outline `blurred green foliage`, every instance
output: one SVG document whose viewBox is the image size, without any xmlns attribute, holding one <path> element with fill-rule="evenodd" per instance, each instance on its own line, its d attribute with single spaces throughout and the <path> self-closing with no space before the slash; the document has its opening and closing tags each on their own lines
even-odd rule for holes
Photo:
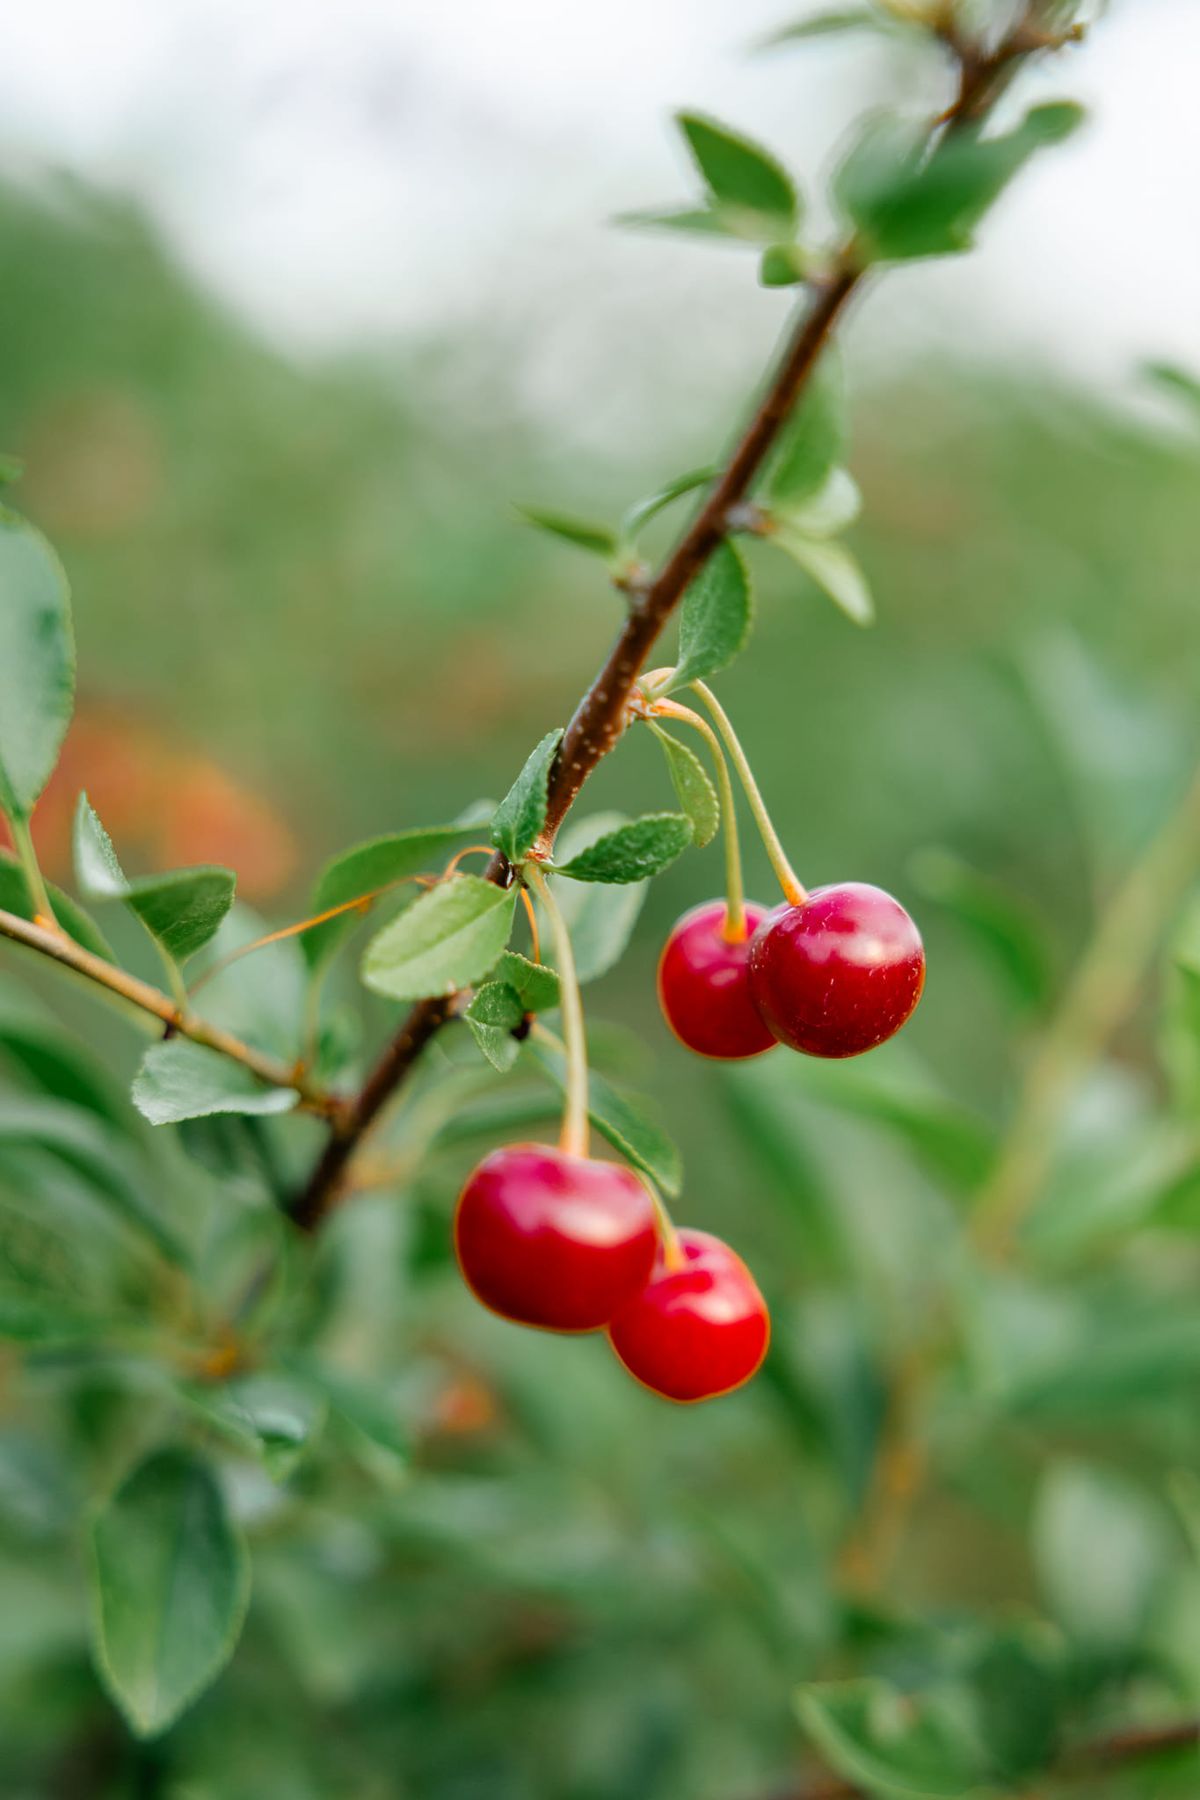
<svg viewBox="0 0 1200 1800">
<path fill-rule="evenodd" d="M 963 1260 L 956 1221 L 991 1165 L 1029 1050 L 1116 885 L 1181 798 L 1196 754 L 1199 441 L 1059 388 L 1051 371 L 926 369 L 857 400 L 852 464 L 867 504 L 851 538 L 878 596 L 879 625 L 860 634 L 781 560 L 754 555 L 762 595 L 756 644 L 721 686 L 805 880 L 875 879 L 910 902 L 927 936 L 930 987 L 906 1039 L 837 1074 L 781 1055 L 732 1072 L 688 1062 L 669 1042 L 652 997 L 655 949 L 676 913 L 720 887 L 719 849 L 684 856 L 651 890 L 631 954 L 592 991 L 598 1062 L 649 1087 L 686 1154 L 683 1219 L 734 1234 L 773 1305 L 775 1349 L 753 1387 L 704 1411 L 673 1411 L 631 1386 L 596 1341 L 540 1340 L 481 1313 L 452 1272 L 446 1230 L 455 1184 L 483 1143 L 554 1104 L 532 1084 L 503 1088 L 453 1033 L 389 1130 L 390 1177 L 338 1215 L 310 1270 L 294 1251 L 264 1292 L 257 1273 L 286 1240 L 273 1200 L 312 1155 L 316 1127 L 242 1119 L 153 1133 L 123 1097 L 140 1046 L 81 997 L 6 954 L 0 976 L 0 1484 L 0 1787 L 15 1800 L 333 1800 L 753 1800 L 848 1739 L 860 1769 L 906 1770 L 920 1793 L 967 1731 L 995 1791 L 1018 1793 L 1058 1739 L 1200 1707 L 1197 1250 L 1195 927 L 1070 1098 L 1018 1271 Z M 26 459 L 22 502 L 59 546 L 72 578 L 85 694 L 112 733 L 133 726 L 216 760 L 284 820 L 298 853 L 274 910 L 298 909 L 326 855 L 362 835 L 451 818 L 480 793 L 503 791 L 534 736 L 565 717 L 614 632 L 616 602 L 586 558 L 522 529 L 510 510 L 553 465 L 500 385 L 470 410 L 450 402 L 449 348 L 408 363 L 299 369 L 274 356 L 195 290 L 127 205 L 73 189 L 43 197 L 0 192 L 0 442 Z M 84 1518 L 181 1419 L 195 1441 L 220 1445 L 230 1501 L 253 1548 L 255 1598 L 230 1668 L 163 1739 L 137 1745 L 104 1695 L 90 1659 Z M 836 1561 L 871 1480 L 894 1378 L 933 1321 L 947 1342 L 922 1429 L 935 1471 L 880 1592 L 849 1598 Z M 218 1360 L 233 1315 L 265 1346 L 299 1337 L 339 1379 L 311 1409 L 312 1368 L 276 1371 L 290 1390 L 227 1397 Z M 210 989 L 214 1017 L 294 1003 L 300 951 L 281 944 Z M 650 812 L 672 803 L 656 745 L 631 734 L 587 798 Z M 1195 1791 L 1192 1761 L 1090 1784 L 1111 1800 Z M 886 1688 L 811 1690 L 795 1718 L 798 1685 L 860 1675 L 925 1697 L 917 1731 Z M 599 501 L 628 502 L 628 469 L 596 467 Z M 372 1001 L 372 1042 L 395 1010 Z M 150 955 L 106 916 L 130 958 Z"/>
</svg>

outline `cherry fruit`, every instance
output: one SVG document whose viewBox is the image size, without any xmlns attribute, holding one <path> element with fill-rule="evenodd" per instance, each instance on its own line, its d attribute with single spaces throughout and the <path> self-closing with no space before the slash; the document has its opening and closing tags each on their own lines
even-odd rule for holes
<svg viewBox="0 0 1200 1800">
<path fill-rule="evenodd" d="M 898 902 L 879 888 L 863 883 L 847 883 L 814 890 L 803 903 L 778 909 L 758 927 L 749 951 L 750 988 L 761 1017 L 779 1040 L 802 1052 L 828 1058 L 845 1058 L 865 1052 L 890 1038 L 909 1018 L 921 995 L 926 972 L 922 940 L 910 916 Z"/>
<path fill-rule="evenodd" d="M 645 1184 L 627 1168 L 536 1144 L 501 1147 L 487 1156 L 469 1177 L 458 1200 L 454 1224 L 455 1250 L 463 1277 L 482 1304 L 515 1322 L 561 1332 L 584 1332 L 599 1329 L 647 1282 L 653 1267 L 658 1238 L 654 1202 Z"/>
<path fill-rule="evenodd" d="M 680 1255 L 674 1267 L 665 1247 L 659 1249 L 651 1279 L 614 1317 L 609 1327 L 609 1338 L 620 1361 L 637 1380 L 659 1395 L 680 1403 L 691 1403 L 727 1393 L 747 1382 L 759 1368 L 768 1347 L 770 1327 L 766 1305 L 746 1265 L 722 1240 L 702 1231 L 683 1229 L 675 1235 Z"/>
<path fill-rule="evenodd" d="M 688 1048 L 705 1058 L 742 1059 L 755 1056 L 773 1047 L 776 1040 L 759 1013 L 751 997 L 748 968 L 750 936 L 767 916 L 765 907 L 746 905 L 746 936 L 733 942 L 725 934 L 727 907 L 722 899 L 695 907 L 677 922 L 666 942 L 658 966 L 658 992 L 664 1016 L 675 1036 Z"/>
</svg>

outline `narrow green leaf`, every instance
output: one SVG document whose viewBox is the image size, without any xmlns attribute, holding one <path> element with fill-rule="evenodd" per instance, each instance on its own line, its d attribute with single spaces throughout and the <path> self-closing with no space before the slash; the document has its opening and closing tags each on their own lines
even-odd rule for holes
<svg viewBox="0 0 1200 1800">
<path fill-rule="evenodd" d="M 632 1165 L 649 1175 L 668 1197 L 676 1198 L 682 1189 L 682 1162 L 678 1149 L 639 1100 L 633 1099 L 593 1070 L 589 1072 L 589 1116 L 593 1125 Z M 566 1072 L 565 1060 L 558 1047 L 532 1037 L 526 1047 L 527 1053 L 565 1093 Z"/>
<path fill-rule="evenodd" d="M 881 14 L 866 6 L 833 9 L 803 18 L 773 32 L 758 41 L 755 49 L 770 50 L 792 44 L 864 29 L 879 31 L 887 31 L 889 23 Z"/>
<path fill-rule="evenodd" d="M 85 1044 L 29 999 L 11 991 L 0 996 L 0 1055 L 11 1069 L 44 1094 L 97 1115 L 108 1124 L 127 1134 L 131 1123 L 126 1098 Z"/>
<path fill-rule="evenodd" d="M 681 609 L 679 660 L 670 684 L 671 690 L 709 677 L 729 665 L 744 647 L 751 629 L 753 610 L 749 575 L 740 554 L 728 540 L 722 542 L 686 590 Z"/>
<path fill-rule="evenodd" d="M 496 811 L 492 824 L 491 840 L 514 866 L 519 866 L 526 858 L 545 825 L 547 809 L 547 788 L 550 770 L 563 735 L 560 728 L 547 734 L 532 751 L 515 783 Z"/>
<path fill-rule="evenodd" d="M 960 1800 L 979 1785 L 983 1772 L 963 1720 L 943 1711 L 927 1697 L 903 1696 L 886 1681 L 864 1679 L 807 1685 L 797 1693 L 799 1719 L 823 1757 L 841 1776 L 872 1793 L 904 1800 Z"/>
<path fill-rule="evenodd" d="M 1143 375 L 1174 398 L 1183 400 L 1197 419 L 1200 419 L 1200 379 L 1190 372 L 1175 365 L 1162 362 L 1152 362 L 1144 365 Z"/>
<path fill-rule="evenodd" d="M 774 451 L 769 456 L 756 492 L 767 509 L 788 511 L 819 494 L 832 477 L 846 451 L 844 383 L 839 359 L 827 352 L 791 413 Z"/>
<path fill-rule="evenodd" d="M 371 941 L 363 958 L 362 979 L 368 987 L 393 999 L 410 1000 L 451 993 L 478 980 L 488 973 L 506 946 L 516 899 L 515 890 L 505 890 L 476 876 L 457 875 L 427 892 Z"/>
<path fill-rule="evenodd" d="M 835 468 L 822 487 L 808 497 L 795 503 L 786 503 L 764 510 L 766 525 L 763 535 L 770 536 L 772 530 L 781 527 L 802 537 L 822 539 L 838 535 L 856 520 L 861 510 L 861 496 L 856 484 L 845 469 Z"/>
<path fill-rule="evenodd" d="M 316 915 L 364 896 L 374 895 L 412 875 L 432 871 L 447 853 L 489 821 L 493 807 L 482 808 L 482 815 L 440 826 L 419 828 L 373 838 L 337 855 L 322 869 L 311 899 L 312 912 Z M 300 941 L 309 967 L 316 968 L 325 962 L 348 933 L 352 932 L 372 903 L 364 899 L 363 912 L 349 911 L 304 933 Z"/>
<path fill-rule="evenodd" d="M 71 714 L 74 695 L 75 652 L 68 582 L 59 560 L 41 533 L 17 514 L 0 507 L 0 808 L 16 819 L 27 819 L 53 770 Z"/>
<path fill-rule="evenodd" d="M 520 1043 L 511 1035 L 524 1019 L 525 1011 L 518 993 L 506 982 L 493 980 L 478 989 L 464 1015 L 475 1041 L 487 1059 L 497 1070 L 506 1071 L 512 1067 L 519 1055 Z"/>
<path fill-rule="evenodd" d="M 767 540 L 786 552 L 855 624 L 866 627 L 874 622 L 874 604 L 861 569 L 851 554 L 835 542 L 804 537 L 785 525 L 778 525 Z"/>
<path fill-rule="evenodd" d="M 234 1441 L 260 1458 L 273 1480 L 287 1479 L 320 1433 L 328 1410 L 325 1397 L 296 1375 L 256 1372 L 219 1384 L 186 1383 L 181 1389 L 183 1396 L 196 1411 Z"/>
<path fill-rule="evenodd" d="M 267 1086 L 240 1064 L 225 1056 L 180 1037 L 150 1045 L 134 1078 L 131 1097 L 139 1112 L 154 1126 L 220 1114 L 265 1115 L 282 1113 L 294 1109 L 299 1097 L 294 1089 Z"/>
<path fill-rule="evenodd" d="M 516 510 L 526 523 L 542 531 L 566 541 L 590 553 L 606 558 L 614 556 L 619 548 L 616 534 L 605 525 L 552 511 L 519 506 Z"/>
<path fill-rule="evenodd" d="M 976 870 L 946 849 L 929 848 L 915 853 L 910 864 L 913 882 L 924 894 L 951 913 L 991 957 L 1002 972 L 1014 999 L 1033 1010 L 1047 1004 L 1052 988 L 1052 964 L 1045 933 L 1023 898 Z"/>
<path fill-rule="evenodd" d="M 717 207 L 756 217 L 777 227 L 770 235 L 784 235 L 794 227 L 799 211 L 798 195 L 788 174 L 767 151 L 714 119 L 694 113 L 680 113 L 676 119 L 700 173 Z"/>
<path fill-rule="evenodd" d="M 384 1453 L 395 1466 L 402 1467 L 410 1460 L 411 1446 L 396 1398 L 382 1385 L 332 1367 L 324 1360 L 306 1352 L 293 1352 L 287 1359 L 287 1366 L 324 1394 L 333 1413 L 376 1450 Z"/>
<path fill-rule="evenodd" d="M 516 991 L 525 1012 L 537 1012 L 557 1008 L 560 998 L 558 976 L 554 969 L 544 964 L 533 962 L 518 952 L 505 951 L 491 974 L 493 980 L 507 984 Z"/>
<path fill-rule="evenodd" d="M 717 472 L 711 465 L 701 469 L 690 471 L 670 482 L 645 499 L 634 503 L 623 516 L 621 523 L 621 539 L 631 540 L 655 517 L 678 498 L 707 485 L 714 479 Z"/>
<path fill-rule="evenodd" d="M 690 208 L 638 210 L 617 215 L 613 222 L 620 226 L 636 229 L 660 230 L 675 233 L 721 239 L 742 244 L 745 240 L 721 214 L 711 209 Z"/>
<path fill-rule="evenodd" d="M 153 1737 L 164 1731 L 213 1680 L 232 1654 L 246 1612 L 250 1583 L 249 1559 L 209 1465 L 187 1451 L 172 1449 L 155 1453 L 135 1469 L 97 1517 L 91 1531 L 92 1591 L 96 1657 L 101 1676 L 138 1737 Z"/>
<path fill-rule="evenodd" d="M 715 837 L 720 825 L 720 812 L 717 793 L 700 760 L 690 748 L 680 742 L 656 723 L 651 722 L 651 729 L 663 748 L 672 782 L 681 807 L 691 825 L 693 842 L 699 847 L 705 847 Z"/>
<path fill-rule="evenodd" d="M 659 873 L 673 862 L 694 841 L 691 821 L 682 815 L 666 813 L 646 816 L 620 827 L 582 851 L 567 863 L 555 866 L 554 873 L 578 881 L 624 884 L 643 880 Z"/>
<path fill-rule="evenodd" d="M 42 1347 L 85 1343 L 101 1339 L 114 1328 L 115 1321 L 110 1311 L 102 1315 L 82 1312 L 59 1295 L 34 1291 L 27 1287 L 0 1283 L 0 1342 Z"/>
<path fill-rule="evenodd" d="M 644 880 L 617 887 L 551 878 L 556 898 L 570 933 L 577 973 L 581 982 L 594 980 L 607 972 L 620 960 L 631 936 L 648 892 L 649 882 Z M 556 853 L 567 862 L 628 822 L 621 813 L 607 812 L 583 817 L 572 817 L 557 838 Z M 548 922 L 543 932 L 543 944 L 551 937 Z"/>
<path fill-rule="evenodd" d="M 88 899 L 124 899 L 170 958 L 181 964 L 213 938 L 233 903 L 237 879 L 232 871 L 214 866 L 200 866 L 130 879 L 125 876 L 108 835 L 86 795 L 81 792 L 74 820 L 74 858 L 79 885 Z"/>
<path fill-rule="evenodd" d="M 111 947 L 87 913 L 66 892 L 47 882 L 47 890 L 59 924 L 81 946 L 110 963 L 116 961 Z M 0 909 L 30 921 L 34 920 L 35 910 L 19 861 L 8 851 L 0 850 Z"/>
</svg>

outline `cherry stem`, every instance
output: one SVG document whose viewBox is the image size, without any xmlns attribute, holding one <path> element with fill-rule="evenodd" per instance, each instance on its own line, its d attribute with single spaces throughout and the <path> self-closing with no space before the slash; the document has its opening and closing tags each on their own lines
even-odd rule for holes
<svg viewBox="0 0 1200 1800">
<path fill-rule="evenodd" d="M 808 893 L 791 866 L 770 817 L 747 758 L 730 720 L 713 693 L 703 682 L 697 681 L 691 684 L 711 714 L 741 781 L 768 857 L 787 901 L 794 906 L 804 905 L 808 898 Z"/>
<path fill-rule="evenodd" d="M 37 923 L 58 930 L 58 924 L 38 862 L 28 820 L 13 813 L 9 820 L 13 843 L 25 878 Z"/>
<path fill-rule="evenodd" d="M 693 710 L 669 699 L 663 699 L 650 702 L 650 711 L 657 717 L 667 717 L 689 725 L 700 733 L 709 747 L 715 766 L 724 840 L 726 885 L 726 919 L 723 934 L 729 943 L 742 943 L 747 935 L 744 886 L 736 810 L 728 763 L 718 738 L 705 719 Z"/>
<path fill-rule="evenodd" d="M 541 964 L 540 935 L 536 913 L 532 900 L 527 888 L 523 886 L 518 890 L 526 913 L 530 934 L 532 961 L 536 964 Z"/>
<path fill-rule="evenodd" d="M 686 1261 L 679 1239 L 678 1232 L 670 1213 L 655 1183 L 643 1174 L 643 1179 L 652 1196 L 662 1245 L 664 1264 L 671 1273 L 677 1272 L 686 1266 Z"/>
<path fill-rule="evenodd" d="M 530 862 L 524 871 L 551 923 L 559 982 L 566 1069 L 566 1096 L 559 1147 L 568 1155 L 587 1156 L 589 1148 L 588 1100 L 589 1096 L 586 1038 L 580 989 L 569 932 L 556 898 L 537 863 Z"/>
</svg>

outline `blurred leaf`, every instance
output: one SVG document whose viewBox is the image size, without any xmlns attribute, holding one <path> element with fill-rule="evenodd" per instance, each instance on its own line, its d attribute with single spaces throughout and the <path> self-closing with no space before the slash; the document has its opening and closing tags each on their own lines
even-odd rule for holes
<svg viewBox="0 0 1200 1800">
<path fill-rule="evenodd" d="M 475 816 L 443 826 L 418 828 L 369 840 L 339 854 L 325 866 L 312 893 L 312 910 L 315 915 L 363 896 L 372 896 L 414 874 L 432 872 L 432 865 L 489 820 L 493 808 L 487 807 L 482 818 Z M 310 967 L 317 968 L 327 960 L 347 933 L 352 932 L 362 915 L 351 910 L 302 934 L 302 948 Z M 369 908 L 370 901 L 364 900 L 363 915 Z"/>
<path fill-rule="evenodd" d="M 150 1203 L 128 1141 L 94 1113 L 81 1111 L 58 1100 L 25 1095 L 18 1098 L 0 1099 L 0 1156 L 8 1146 L 33 1145 L 43 1149 L 84 1177 L 90 1191 L 117 1217 L 171 1261 L 181 1265 L 187 1261 L 187 1251 L 179 1236 Z"/>
<path fill-rule="evenodd" d="M 711 465 L 701 469 L 690 471 L 670 482 L 647 498 L 636 503 L 627 510 L 621 521 L 621 535 L 623 540 L 632 540 L 646 524 L 677 499 L 711 483 L 719 471 Z"/>
<path fill-rule="evenodd" d="M 109 837 L 85 793 L 80 795 L 73 828 L 76 877 L 85 896 L 91 899 L 124 899 L 172 960 L 182 963 L 212 939 L 233 903 L 237 878 L 232 871 L 207 865 L 128 880 L 123 873 Z"/>
<path fill-rule="evenodd" d="M 845 404 L 841 366 L 835 354 L 827 351 L 814 371 L 766 463 L 756 491 L 764 506 L 772 512 L 790 513 L 802 502 L 814 499 L 828 484 L 845 452 Z"/>
<path fill-rule="evenodd" d="M 1064 1697 L 1060 1666 L 1062 1660 L 1047 1628 L 1014 1626 L 989 1635 L 971 1661 L 969 1676 L 981 1738 L 986 1749 L 990 1775 L 1009 1788 L 1027 1783 L 1057 1760 L 1060 1734 L 1060 1713 Z"/>
<path fill-rule="evenodd" d="M 679 803 L 691 826 L 692 840 L 698 847 L 704 847 L 715 837 L 720 826 L 720 810 L 716 790 L 700 760 L 690 748 L 682 743 L 652 720 L 650 728 L 662 746 Z"/>
<path fill-rule="evenodd" d="M 589 1072 L 589 1116 L 596 1129 L 630 1164 L 648 1174 L 669 1197 L 677 1197 L 682 1189 L 682 1163 L 678 1149 L 644 1107 L 643 1101 L 632 1099 L 593 1070 Z M 551 1076 L 563 1092 L 567 1091 L 565 1058 L 559 1048 L 540 1035 L 529 1040 L 526 1054 Z"/>
<path fill-rule="evenodd" d="M 664 693 L 699 680 L 704 680 L 728 666 L 745 646 L 753 621 L 752 593 L 748 572 L 738 552 L 729 541 L 724 539 L 685 590 L 680 619 L 678 664 Z"/>
<path fill-rule="evenodd" d="M 887 31 L 890 22 L 873 8 L 865 6 L 838 8 L 812 14 L 770 33 L 758 41 L 755 48 L 766 51 L 791 44 L 860 30 Z"/>
<path fill-rule="evenodd" d="M 636 229 L 662 230 L 687 235 L 722 238 L 735 243 L 745 242 L 744 234 L 734 229 L 732 224 L 716 211 L 702 208 L 667 208 L 630 211 L 617 215 L 614 222 L 619 225 Z"/>
<path fill-rule="evenodd" d="M 773 288 L 798 285 L 806 279 L 810 264 L 808 253 L 798 245 L 782 243 L 767 246 L 761 257 L 759 271 L 759 281 L 764 287 Z"/>
<path fill-rule="evenodd" d="M 516 510 L 525 522 L 547 533 L 604 558 L 611 558 L 617 554 L 619 547 L 618 537 L 609 527 L 555 512 L 519 506 Z"/>
<path fill-rule="evenodd" d="M 491 830 L 492 841 L 514 866 L 519 866 L 525 859 L 545 826 L 548 800 L 547 790 L 550 771 L 564 732 L 559 729 L 547 733 L 529 756 L 513 786 L 496 811 Z"/>
<path fill-rule="evenodd" d="M 274 1480 L 286 1479 L 319 1434 L 326 1416 L 325 1398 L 297 1376 L 255 1372 L 218 1383 L 188 1383 L 182 1390 L 190 1405 L 225 1434 L 260 1458 Z"/>
<path fill-rule="evenodd" d="M 586 982 L 605 974 L 619 961 L 631 937 L 648 890 L 648 882 L 641 881 L 622 886 L 564 881 L 552 877 L 555 895 L 570 933 L 579 981 Z M 556 841 L 556 854 L 570 860 L 626 823 L 622 814 L 604 813 L 570 819 Z"/>
<path fill-rule="evenodd" d="M 981 874 L 948 850 L 931 848 L 914 853 L 910 866 L 912 881 L 921 892 L 949 911 L 990 954 L 1006 979 L 1009 990 L 1018 1002 L 1034 1010 L 1046 1005 L 1051 989 L 1051 964 L 1045 936 L 1030 908 L 1001 884 Z"/>
<path fill-rule="evenodd" d="M 157 1737 L 210 1684 L 229 1658 L 241 1629 L 249 1598 L 250 1574 L 246 1549 L 227 1512 L 222 1494 L 209 1465 L 187 1451 L 170 1449 L 155 1453 L 135 1469 L 96 1518 L 91 1531 L 93 1598 L 97 1660 L 101 1676 L 138 1737 Z"/>
<path fill-rule="evenodd" d="M 267 1086 L 243 1065 L 222 1054 L 177 1036 L 148 1047 L 133 1081 L 131 1097 L 139 1112 L 153 1125 L 173 1124 L 218 1114 L 264 1115 L 283 1113 L 295 1108 L 299 1097 L 294 1089 Z"/>
<path fill-rule="evenodd" d="M 871 117 L 834 177 L 834 193 L 843 211 L 865 239 L 869 254 L 884 261 L 955 253 L 967 249 L 983 216 L 1030 157 L 1039 149 L 1064 141 L 1083 121 L 1082 109 L 1070 103 L 1046 103 L 1031 110 L 1020 124 L 1005 135 L 983 137 L 973 134 L 946 134 L 926 156 L 926 127 L 885 115 Z"/>
<path fill-rule="evenodd" d="M 833 537 L 847 529 L 859 516 L 862 504 L 861 495 L 855 482 L 846 470 L 835 467 L 821 487 L 806 498 L 782 508 L 776 507 L 765 511 L 766 530 L 762 534 L 769 537 L 773 527 L 785 526 L 789 531 L 808 539 Z"/>
<path fill-rule="evenodd" d="M 369 988 L 396 1000 L 414 1000 L 435 995 L 447 995 L 486 976 L 507 944 L 516 898 L 515 890 L 505 890 L 476 876 L 455 875 L 427 892 L 372 939 L 363 958 L 362 979 Z"/>
<path fill-rule="evenodd" d="M 333 1412 L 399 1469 L 407 1465 L 412 1450 L 395 1397 L 376 1379 L 364 1379 L 333 1367 L 323 1358 L 304 1352 L 294 1352 L 288 1359 L 288 1365 L 325 1395 Z"/>
<path fill-rule="evenodd" d="M 525 1012 L 536 1012 L 553 1009 L 559 1005 L 559 983 L 557 973 L 547 965 L 533 962 L 518 952 L 505 951 L 491 974 L 494 981 L 506 984 L 516 991 Z"/>
<path fill-rule="evenodd" d="M 18 515 L 0 506 L 0 809 L 19 821 L 28 818 L 54 768 L 72 710 L 75 675 L 75 651 L 68 582 L 60 562 L 42 534 Z"/>
<path fill-rule="evenodd" d="M 0 1055 L 40 1090 L 73 1106 L 93 1112 L 121 1131 L 128 1131 L 132 1119 L 125 1100 L 91 1051 L 51 1016 L 24 999 L 14 1005 L 14 995 L 0 995 Z"/>
<path fill-rule="evenodd" d="M 796 1089 L 823 1104 L 871 1121 L 896 1134 L 933 1173 L 962 1191 L 972 1192 L 986 1178 L 996 1155 L 996 1133 L 987 1121 L 932 1086 L 861 1063 L 841 1065 L 835 1070 L 811 1059 L 792 1059 L 787 1066 Z"/>
<path fill-rule="evenodd" d="M 106 940 L 87 914 L 65 892 L 48 882 L 47 888 L 58 922 L 75 941 L 94 954 L 109 962 L 116 961 Z M 0 848 L 0 909 L 30 921 L 34 919 L 35 909 L 30 898 L 24 874 L 17 859 Z"/>
<path fill-rule="evenodd" d="M 904 1695 L 886 1681 L 865 1679 L 812 1685 L 799 1689 L 797 1704 L 800 1721 L 823 1756 L 841 1776 L 878 1794 L 924 1800 L 959 1800 L 979 1783 L 981 1774 L 976 1749 L 961 1721 L 931 1698 Z"/>
<path fill-rule="evenodd" d="M 525 1009 L 516 990 L 504 981 L 492 980 L 479 987 L 464 1015 L 472 1035 L 489 1062 L 500 1072 L 509 1070 L 519 1057 L 520 1043 L 511 1035 L 524 1019 Z"/>
<path fill-rule="evenodd" d="M 744 227 L 750 235 L 782 236 L 793 230 L 800 206 L 793 182 L 776 160 L 760 147 L 715 120 L 693 113 L 680 113 L 676 119 L 698 169 L 709 190 L 714 209 L 724 216 L 747 220 Z"/>
<path fill-rule="evenodd" d="M 684 815 L 665 813 L 648 815 L 621 826 L 582 850 L 567 862 L 552 865 L 556 875 L 578 881 L 612 884 L 629 884 L 654 876 L 670 865 L 693 841 L 693 826 Z"/>
<path fill-rule="evenodd" d="M 1111 1651 L 1135 1645 L 1171 1567 L 1171 1545 L 1164 1515 L 1146 1494 L 1114 1473 L 1078 1462 L 1053 1463 L 1042 1480 L 1036 1503 L 1033 1530 L 1033 1551 L 1041 1585 L 1055 1614 L 1074 1639 Z"/>
<path fill-rule="evenodd" d="M 870 626 L 875 619 L 874 603 L 861 568 L 851 554 L 837 543 L 806 537 L 797 532 L 786 522 L 778 522 L 766 540 L 787 553 L 853 622 L 861 626 Z"/>
<path fill-rule="evenodd" d="M 1143 374 L 1151 381 L 1175 398 L 1183 400 L 1200 421 L 1200 378 L 1175 365 L 1162 362 L 1152 362 L 1144 365 Z"/>
<path fill-rule="evenodd" d="M 116 1322 L 111 1315 L 85 1312 L 56 1294 L 41 1293 L 24 1286 L 0 1282 L 0 1342 L 40 1346 L 68 1344 L 98 1340 L 111 1332 Z"/>
</svg>

